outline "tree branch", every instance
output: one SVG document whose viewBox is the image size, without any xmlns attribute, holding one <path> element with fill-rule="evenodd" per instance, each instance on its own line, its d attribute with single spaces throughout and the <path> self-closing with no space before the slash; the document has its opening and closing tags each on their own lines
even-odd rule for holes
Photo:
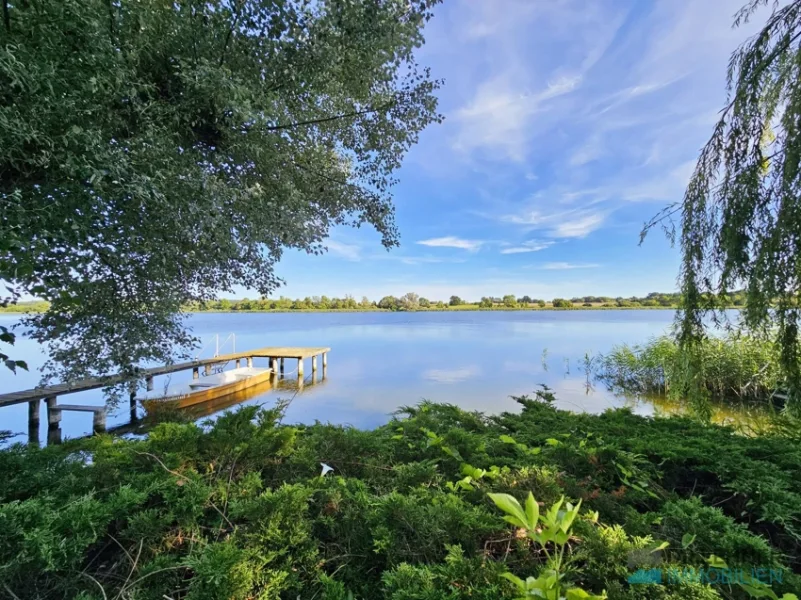
<svg viewBox="0 0 801 600">
<path fill-rule="evenodd" d="M 241 12 L 236 2 L 233 3 L 234 13 L 234 18 L 230 28 L 229 29 L 225 39 L 220 58 L 219 66 L 222 66 L 224 64 L 226 52 L 234 31 L 238 22 Z"/>
<path fill-rule="evenodd" d="M 266 128 L 267 131 L 275 131 L 295 128 L 301 126 L 319 124 L 347 118 L 361 116 L 367 114 L 379 112 L 387 109 L 394 105 L 394 100 L 379 107 L 357 111 L 315 119 L 287 124 L 271 126 Z"/>
</svg>

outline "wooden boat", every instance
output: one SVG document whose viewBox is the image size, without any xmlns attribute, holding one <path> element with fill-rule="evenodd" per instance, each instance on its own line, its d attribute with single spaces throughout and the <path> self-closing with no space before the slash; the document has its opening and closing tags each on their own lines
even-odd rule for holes
<svg viewBox="0 0 801 600">
<path fill-rule="evenodd" d="M 172 408 L 183 408 L 223 398 L 243 391 L 270 380 L 273 374 L 272 368 L 241 367 L 226 371 L 222 371 L 183 383 L 149 391 L 136 398 L 148 412 L 168 404 Z"/>
</svg>

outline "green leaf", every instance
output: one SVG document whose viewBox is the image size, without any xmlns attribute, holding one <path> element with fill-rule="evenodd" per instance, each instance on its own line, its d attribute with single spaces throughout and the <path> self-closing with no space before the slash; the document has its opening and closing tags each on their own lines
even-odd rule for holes
<svg viewBox="0 0 801 600">
<path fill-rule="evenodd" d="M 685 533 L 682 537 L 681 544 L 683 549 L 687 549 L 694 542 L 696 538 L 696 534 Z"/>
<path fill-rule="evenodd" d="M 503 443 L 515 445 L 518 443 L 515 439 L 508 435 L 504 434 L 502 434 L 499 438 Z"/>
<path fill-rule="evenodd" d="M 516 499 L 512 495 L 504 494 L 491 493 L 487 495 L 507 516 L 507 521 L 522 528 L 527 528 L 527 519 L 526 514 Z"/>
<path fill-rule="evenodd" d="M 510 572 L 504 572 L 500 576 L 511 582 L 522 592 L 526 592 L 526 585 L 524 581 Z"/>
<path fill-rule="evenodd" d="M 549 438 L 545 440 L 546 443 L 552 446 L 556 446 L 560 444 L 561 442 L 558 440 L 554 438 Z"/>
<path fill-rule="evenodd" d="M 669 542 L 667 541 L 663 541 L 652 548 L 648 551 L 651 553 L 657 552 L 665 549 L 669 547 Z"/>
<path fill-rule="evenodd" d="M 528 525 L 528 529 L 533 530 L 537 527 L 539 520 L 539 507 L 533 495 L 533 493 L 529 492 L 525 505 L 525 511 Z"/>
<path fill-rule="evenodd" d="M 706 559 L 706 561 L 711 567 L 724 569 L 728 567 L 727 563 L 721 558 L 713 554 Z"/>
</svg>

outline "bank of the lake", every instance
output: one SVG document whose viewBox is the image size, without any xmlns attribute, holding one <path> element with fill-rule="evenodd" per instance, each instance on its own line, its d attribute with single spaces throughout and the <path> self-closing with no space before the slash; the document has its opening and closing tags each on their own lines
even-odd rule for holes
<svg viewBox="0 0 801 600">
<path fill-rule="evenodd" d="M 515 576 L 541 589 L 558 584 L 571 600 L 604 596 L 614 600 L 744 600 L 752 596 L 797 600 L 801 529 L 801 445 L 775 433 L 752 438 L 682 418 L 651 419 L 623 410 L 594 415 L 555 410 L 547 394 L 519 400 L 514 412 L 490 417 L 428 402 L 406 410 L 384 425 L 368 430 L 320 424 L 296 427 L 276 423 L 280 413 L 248 407 L 219 418 L 212 427 L 174 423 L 161 424 L 142 440 L 122 440 L 103 435 L 43 449 L 15 447 L 0 453 L 0 520 L 4 542 L 0 547 L 0 590 L 19 600 L 49 597 L 92 599 L 126 598 L 199 600 L 267 598 L 430 600 L 491 600 L 522 597 Z M 547 568 L 560 569 L 548 583 Z"/>
</svg>

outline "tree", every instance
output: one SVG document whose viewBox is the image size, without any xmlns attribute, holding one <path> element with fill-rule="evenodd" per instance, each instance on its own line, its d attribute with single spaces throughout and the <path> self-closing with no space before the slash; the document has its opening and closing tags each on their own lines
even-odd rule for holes
<svg viewBox="0 0 801 600">
<path fill-rule="evenodd" d="M 458 306 L 464 304 L 463 300 L 458 296 L 454 295 L 450 297 L 449 301 L 449 305 L 452 306 Z"/>
<path fill-rule="evenodd" d="M 286 247 L 321 254 L 330 226 L 372 224 L 387 248 L 398 244 L 390 189 L 403 157 L 425 126 L 439 120 L 434 92 L 440 84 L 415 62 L 414 51 L 423 42 L 422 28 L 437 0 L 415 2 L 218 0 L 192 2 L 73 0 L 3 2 L 5 22 L 0 27 L 0 278 L 11 284 L 11 301 L 25 293 L 51 302 L 47 312 L 27 319 L 34 338 L 49 347 L 51 374 L 68 379 L 120 370 L 130 372 L 136 363 L 169 360 L 194 344 L 183 325 L 180 308 L 241 284 L 266 296 L 280 283 L 272 269 Z"/>
<path fill-rule="evenodd" d="M 492 308 L 493 306 L 493 302 L 492 298 L 488 297 L 482 297 L 479 303 L 479 307 L 484 308 Z"/>
<path fill-rule="evenodd" d="M 555 308 L 571 308 L 573 305 L 573 301 L 559 298 L 555 298 L 552 302 L 552 306 Z"/>
<path fill-rule="evenodd" d="M 416 310 L 419 306 L 419 297 L 416 293 L 410 292 L 401 297 L 399 300 L 399 305 L 405 310 Z"/>
<path fill-rule="evenodd" d="M 731 57 L 727 79 L 729 97 L 711 136 L 701 152 L 682 202 L 668 207 L 644 227 L 642 237 L 658 223 L 675 239 L 672 215 L 681 214 L 679 238 L 682 255 L 680 277 L 683 305 L 677 316 L 681 343 L 692 348 L 705 334 L 706 314 L 725 319 L 725 302 L 731 290 L 745 288 L 745 306 L 741 313 L 745 327 L 758 331 L 769 331 L 780 348 L 780 361 L 790 389 L 791 405 L 801 410 L 801 345 L 798 334 L 801 326 L 801 195 L 799 191 L 799 154 L 801 150 L 801 108 L 799 83 L 801 79 L 801 1 L 795 0 L 781 6 L 771 3 L 773 10 L 761 31 L 747 40 Z M 750 0 L 735 17 L 735 26 L 748 21 L 759 7 L 769 4 L 768 0 Z"/>
<path fill-rule="evenodd" d="M 517 306 L 517 301 L 514 295 L 510 294 L 509 295 L 505 295 L 502 300 L 503 303 L 505 307 L 513 308 Z"/>
<path fill-rule="evenodd" d="M 223 299 L 219 300 L 218 306 L 219 310 L 224 311 L 230 311 L 232 307 L 231 301 L 227 299 L 223 298 Z"/>
<path fill-rule="evenodd" d="M 422 297 L 419 300 L 419 306 L 423 308 L 428 308 L 431 306 L 431 302 L 426 298 Z"/>
<path fill-rule="evenodd" d="M 384 296 L 378 303 L 378 307 L 384 309 L 394 310 L 398 310 L 399 306 L 399 300 L 393 296 Z"/>
<path fill-rule="evenodd" d="M 536 301 L 537 305 L 541 308 L 544 308 L 546 305 L 547 304 L 545 300 L 541 299 Z"/>
<path fill-rule="evenodd" d="M 527 306 L 533 302 L 530 296 L 525 295 L 517 300 L 519 304 L 525 305 Z"/>
</svg>

